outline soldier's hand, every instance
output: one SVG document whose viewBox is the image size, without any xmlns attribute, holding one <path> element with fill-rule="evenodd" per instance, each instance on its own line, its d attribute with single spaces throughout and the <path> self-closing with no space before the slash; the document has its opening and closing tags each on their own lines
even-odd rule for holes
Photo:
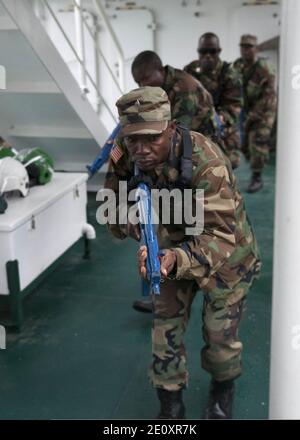
<svg viewBox="0 0 300 440">
<path fill-rule="evenodd" d="M 160 258 L 161 268 L 160 267 L 161 273 L 163 278 L 166 278 L 172 271 L 174 269 L 177 262 L 176 255 L 175 251 L 174 251 L 170 249 L 165 249 L 164 251 L 163 249 L 163 254 Z"/>
<path fill-rule="evenodd" d="M 160 257 L 160 269 L 162 277 L 165 278 L 170 274 L 175 267 L 177 261 L 176 258 L 176 253 L 172 250 L 166 249 Z M 138 261 L 139 273 L 145 280 L 147 277 L 146 261 L 147 257 L 147 247 L 143 245 L 140 248 L 138 252 Z"/>
<path fill-rule="evenodd" d="M 144 244 L 143 246 L 141 246 L 138 252 L 138 268 L 140 276 L 145 279 L 147 278 L 146 260 L 147 258 L 147 248 Z"/>
<path fill-rule="evenodd" d="M 219 115 L 220 121 L 222 125 L 225 125 L 225 119 L 224 115 L 220 114 Z"/>
</svg>

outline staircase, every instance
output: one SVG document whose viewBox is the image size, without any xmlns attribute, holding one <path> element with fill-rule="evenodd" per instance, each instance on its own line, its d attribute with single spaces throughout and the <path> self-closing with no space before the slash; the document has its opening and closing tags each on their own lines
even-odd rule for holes
<svg viewBox="0 0 300 440">
<path fill-rule="evenodd" d="M 106 139 L 117 123 L 117 116 L 114 103 L 121 94 L 124 86 L 122 51 L 117 41 L 109 45 L 111 54 L 110 59 L 106 59 L 99 46 L 99 16 L 103 25 L 110 26 L 99 1 L 93 2 L 93 11 L 84 10 L 79 0 L 71 2 L 71 8 L 64 2 L 56 2 L 56 6 L 63 5 L 63 9 L 54 9 L 49 1 L 9 0 L 0 0 L 0 43 L 1 63 L 6 69 L 6 90 L 1 90 L 0 109 L 0 135 L 6 139 L 17 149 L 37 146 L 46 150 L 53 157 L 56 170 L 85 172 L 85 166 L 93 160 Z"/>
</svg>

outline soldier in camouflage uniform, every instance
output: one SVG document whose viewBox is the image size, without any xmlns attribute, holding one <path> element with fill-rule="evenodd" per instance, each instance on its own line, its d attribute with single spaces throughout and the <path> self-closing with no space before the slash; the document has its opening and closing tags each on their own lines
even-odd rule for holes
<svg viewBox="0 0 300 440">
<path fill-rule="evenodd" d="M 215 111 L 212 98 L 209 92 L 203 87 L 201 83 L 185 72 L 167 65 L 164 67 L 161 60 L 155 52 L 151 51 L 144 51 L 137 55 L 132 64 L 132 76 L 139 86 L 158 86 L 165 90 L 168 95 L 171 105 L 172 118 L 194 131 L 200 132 L 217 141 L 221 142 L 218 132 Z M 152 312 L 152 304 L 145 299 L 140 299 L 133 302 L 133 308 L 138 311 L 147 313 Z"/>
<path fill-rule="evenodd" d="M 196 80 L 190 75 L 183 71 L 172 67 L 168 65 L 163 66 L 162 61 L 155 52 L 149 51 L 144 51 L 137 55 L 132 64 L 132 74 L 134 79 L 140 87 L 145 86 L 157 86 L 165 90 L 169 98 L 171 105 L 172 118 L 194 131 L 200 132 L 205 135 L 211 137 L 217 136 L 217 127 L 215 115 L 215 111 L 210 93 Z"/>
<path fill-rule="evenodd" d="M 157 234 L 160 249 L 164 249 L 164 255 L 161 259 L 161 275 L 165 282 L 161 284 L 160 295 L 153 295 L 153 315 L 152 344 L 153 360 L 150 370 L 150 379 L 157 391 L 161 406 L 160 418 L 183 418 L 185 409 L 182 400 L 182 390 L 187 386 L 188 375 L 183 337 L 188 323 L 192 303 L 198 289 L 203 291 L 203 335 L 205 343 L 202 353 L 202 367 L 210 373 L 212 377 L 209 401 L 205 413 L 205 418 L 230 418 L 234 392 L 234 381 L 241 373 L 241 358 L 242 344 L 238 336 L 238 327 L 241 319 L 247 293 L 260 268 L 259 252 L 253 231 L 246 215 L 244 204 L 228 159 L 217 145 L 199 133 L 186 131 L 191 147 L 190 157 L 184 155 L 188 162 L 182 160 L 183 151 L 187 152 L 183 129 L 172 120 L 167 94 L 160 87 L 142 87 L 122 96 L 117 102 L 122 130 L 111 153 L 111 158 L 105 184 L 118 195 L 119 181 L 131 181 L 136 166 L 140 171 L 144 179 L 151 179 L 153 188 L 181 188 L 182 194 L 185 185 L 193 190 L 193 209 L 198 202 L 195 196 L 196 189 L 204 189 L 204 229 L 201 235 L 186 235 L 185 224 L 163 224 L 161 217 Z M 140 235 L 139 225 L 110 224 L 109 227 L 114 236 L 123 239 L 130 236 L 139 241 Z M 147 252 L 146 246 L 141 246 L 138 255 L 140 275 L 145 277 Z M 181 177 L 187 170 L 190 174 L 190 181 L 186 181 L 183 188 Z M 172 209 L 175 215 L 176 204 Z"/>
<path fill-rule="evenodd" d="M 240 147 L 239 118 L 242 106 L 242 82 L 240 74 L 234 69 L 232 65 L 220 59 L 220 54 L 221 50 L 219 40 L 216 34 L 208 32 L 202 35 L 199 40 L 198 47 L 199 59 L 192 62 L 183 69 L 192 75 L 203 84 L 204 87 L 209 91 L 213 98 L 214 106 L 219 116 L 224 129 L 223 135 L 226 153 L 230 160 L 233 168 L 239 167 L 240 159 L 239 151 Z"/>
<path fill-rule="evenodd" d="M 244 113 L 243 121 L 244 137 L 242 149 L 247 159 L 249 159 L 252 172 L 252 178 L 247 191 L 251 193 L 255 192 L 262 188 L 263 183 L 261 174 L 265 163 L 268 159 L 269 153 L 271 132 L 274 124 L 276 113 L 276 106 L 275 77 L 273 72 L 265 60 L 257 57 L 257 37 L 250 35 L 243 35 L 240 42 L 241 54 L 241 58 L 235 61 L 234 67 L 241 72 L 243 77 Z"/>
</svg>

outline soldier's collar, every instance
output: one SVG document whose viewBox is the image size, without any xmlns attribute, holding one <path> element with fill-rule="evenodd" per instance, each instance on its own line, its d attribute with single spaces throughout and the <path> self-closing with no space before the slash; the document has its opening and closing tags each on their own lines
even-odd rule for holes
<svg viewBox="0 0 300 440">
<path fill-rule="evenodd" d="M 214 76 L 214 75 L 218 74 L 222 67 L 223 62 L 220 58 L 217 63 L 215 68 L 210 72 L 210 76 Z M 198 72 L 203 73 L 204 73 L 202 68 L 201 67 L 200 62 L 198 59 L 197 70 Z"/>
<path fill-rule="evenodd" d="M 215 67 L 211 73 L 213 75 L 218 75 L 220 72 L 222 68 L 223 62 L 221 59 L 219 59 Z"/>
</svg>

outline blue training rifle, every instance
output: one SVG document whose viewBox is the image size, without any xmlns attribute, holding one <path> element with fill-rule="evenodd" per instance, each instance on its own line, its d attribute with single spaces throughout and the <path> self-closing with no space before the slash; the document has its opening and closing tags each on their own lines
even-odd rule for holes
<svg viewBox="0 0 300 440">
<path fill-rule="evenodd" d="M 224 127 L 221 121 L 221 119 L 218 113 L 216 111 L 215 116 L 215 121 L 217 126 L 218 134 L 221 138 L 224 138 Z"/>
<path fill-rule="evenodd" d="M 159 295 L 160 293 L 160 282 L 161 278 L 160 269 L 160 262 L 159 257 L 160 253 L 155 228 L 152 222 L 151 191 L 146 183 L 139 183 L 137 187 L 137 194 L 136 192 L 141 234 L 141 243 L 147 247 L 147 257 L 146 262 L 147 278 L 147 282 L 143 284 L 143 295 L 145 296 L 151 293 Z"/>
<path fill-rule="evenodd" d="M 103 164 L 107 162 L 115 139 L 118 135 L 121 128 L 120 124 L 118 124 L 110 135 L 105 144 L 93 162 L 90 166 L 87 166 L 88 173 L 90 178 L 103 166 Z"/>
</svg>

